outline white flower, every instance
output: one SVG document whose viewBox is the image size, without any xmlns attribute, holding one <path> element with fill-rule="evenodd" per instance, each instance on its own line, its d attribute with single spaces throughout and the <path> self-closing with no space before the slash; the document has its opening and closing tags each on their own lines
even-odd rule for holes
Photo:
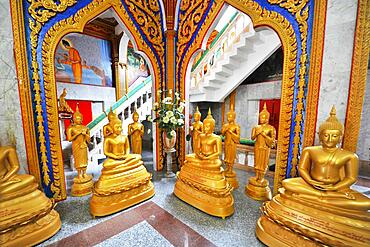
<svg viewBox="0 0 370 247">
<path fill-rule="evenodd" d="M 147 117 L 147 121 L 152 121 L 152 117 L 150 115 Z"/>
<path fill-rule="evenodd" d="M 171 123 L 176 124 L 177 122 L 177 120 L 173 115 L 170 119 Z"/>
<path fill-rule="evenodd" d="M 180 102 L 180 106 L 185 107 L 185 102 Z"/>
<path fill-rule="evenodd" d="M 172 137 L 176 134 L 175 130 L 172 130 L 170 133 L 170 134 Z"/>
<path fill-rule="evenodd" d="M 183 119 L 179 119 L 177 120 L 178 124 L 179 125 L 183 125 L 184 124 L 184 120 Z"/>
<path fill-rule="evenodd" d="M 174 116 L 174 113 L 171 111 L 167 111 L 166 114 L 166 116 L 170 118 L 170 117 Z"/>
<path fill-rule="evenodd" d="M 168 123 L 170 119 L 168 117 L 164 117 L 163 120 L 164 123 Z"/>
<path fill-rule="evenodd" d="M 184 107 L 180 105 L 178 108 L 179 113 L 180 112 L 183 112 L 184 108 Z"/>
<path fill-rule="evenodd" d="M 164 103 L 169 102 L 173 101 L 172 100 L 172 98 L 170 97 L 165 97 L 163 100 Z"/>
</svg>

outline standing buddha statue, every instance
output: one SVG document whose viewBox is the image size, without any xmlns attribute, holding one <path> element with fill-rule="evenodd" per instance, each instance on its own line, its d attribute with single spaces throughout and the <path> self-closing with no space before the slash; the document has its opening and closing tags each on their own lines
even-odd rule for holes
<svg viewBox="0 0 370 247">
<path fill-rule="evenodd" d="M 94 184 L 93 195 L 90 202 L 90 213 L 94 216 L 105 216 L 119 211 L 148 199 L 154 195 L 154 187 L 151 181 L 151 174 L 148 173 L 139 154 L 130 154 L 130 150 L 129 141 L 127 137 L 121 134 L 122 130 L 122 122 L 117 117 L 112 120 L 111 125 L 113 128 L 113 133 L 108 136 L 104 139 L 104 153 L 107 158 L 104 162 L 102 171 L 98 181 Z"/>
<path fill-rule="evenodd" d="M 203 133 L 203 123 L 199 120 L 201 120 L 201 114 L 198 107 L 197 107 L 195 112 L 194 115 L 194 121 L 191 125 L 192 137 L 192 149 L 194 154 L 196 152 L 195 147 L 196 146 L 195 143 L 197 143 L 199 135 L 202 133 Z"/>
<path fill-rule="evenodd" d="M 263 109 L 259 115 L 259 125 L 255 126 L 252 130 L 252 140 L 256 140 L 254 150 L 254 167 L 256 176 L 249 179 L 248 185 L 245 188 L 245 193 L 250 197 L 256 200 L 270 200 L 272 196 L 271 191 L 269 187 L 269 183 L 264 177 L 267 170 L 269 164 L 270 150 L 274 145 L 275 143 L 276 130 L 273 126 L 269 124 L 269 119 L 270 115 L 266 107 L 265 103 Z"/>
<path fill-rule="evenodd" d="M 72 151 L 74 159 L 74 165 L 78 173 L 77 177 L 74 178 L 71 192 L 72 196 L 82 196 L 87 195 L 91 193 L 93 184 L 91 175 L 86 174 L 86 171 L 88 163 L 88 145 L 90 142 L 90 132 L 88 128 L 82 124 L 83 119 L 83 115 L 80 113 L 78 105 L 77 105 L 75 113 L 73 115 L 73 124 L 70 125 L 67 130 L 67 137 L 70 142 L 72 142 Z"/>
<path fill-rule="evenodd" d="M 210 109 L 207 117 L 204 121 L 204 133 L 200 134 L 194 149 L 196 152 L 192 154 L 186 155 L 184 164 L 181 169 L 177 174 L 177 181 L 174 189 L 174 193 L 177 197 L 195 207 L 211 215 L 212 215 L 224 218 L 234 213 L 234 200 L 232 194 L 231 195 L 232 188 L 225 178 L 221 160 L 219 158 L 222 152 L 222 142 L 221 138 L 213 133 L 215 125 L 215 120 L 213 119 Z"/>
<path fill-rule="evenodd" d="M 135 109 L 135 111 L 132 118 L 134 122 L 129 124 L 128 127 L 128 134 L 131 140 L 131 145 L 132 153 L 137 154 L 142 154 L 142 138 L 144 134 L 144 125 L 139 122 L 139 115 Z"/>
<path fill-rule="evenodd" d="M 236 114 L 234 110 L 234 106 L 233 103 L 230 107 L 230 111 L 227 114 L 227 119 L 228 123 L 227 123 L 222 126 L 221 135 L 225 136 L 224 147 L 224 160 L 226 168 L 225 171 L 225 176 L 230 185 L 235 189 L 239 187 L 237 178 L 236 174 L 233 170 L 233 166 L 236 158 L 237 152 L 237 146 L 240 142 L 240 126 L 235 123 Z"/>
<path fill-rule="evenodd" d="M 41 192 L 38 188 L 38 184 L 32 175 L 25 174 L 19 175 L 18 172 L 20 167 L 15 147 L 9 146 L 0 146 L 0 246 L 33 246 L 53 236 L 61 228 L 61 223 L 59 215 L 54 209 L 54 203 Z"/>
<path fill-rule="evenodd" d="M 307 147 L 303 149 L 298 166 L 298 170 L 301 177 L 285 179 L 282 184 L 283 188 L 278 189 L 280 193 L 262 207 L 263 214 L 257 223 L 256 232 L 259 239 L 267 245 L 284 246 L 322 246 L 370 246 L 370 199 L 364 195 L 350 188 L 357 180 L 359 160 L 356 154 L 339 147 L 344 128 L 337 118 L 334 106 L 329 117 L 319 128 L 320 146 Z"/>
</svg>

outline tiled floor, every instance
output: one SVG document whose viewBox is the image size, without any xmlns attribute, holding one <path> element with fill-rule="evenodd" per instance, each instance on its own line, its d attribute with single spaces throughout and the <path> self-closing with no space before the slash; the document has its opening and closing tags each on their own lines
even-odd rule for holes
<svg viewBox="0 0 370 247">
<path fill-rule="evenodd" d="M 233 192 L 235 203 L 235 213 L 224 220 L 204 213 L 180 200 L 172 194 L 176 178 L 164 178 L 161 173 L 153 172 L 153 181 L 156 192 L 155 196 L 149 200 L 124 211 L 110 216 L 93 219 L 89 212 L 89 196 L 79 198 L 71 197 L 57 205 L 56 209 L 59 213 L 63 223 L 62 228 L 55 236 L 40 245 L 41 246 L 118 246 L 236 246 L 264 246 L 255 236 L 255 224 L 260 215 L 259 207 L 261 203 L 253 200 L 244 195 L 244 186 L 253 173 L 236 169 L 240 187 Z M 355 189 L 369 195 L 370 189 L 355 185 Z M 272 177 L 267 176 L 272 186 Z M 150 162 L 145 165 L 150 169 Z"/>
</svg>

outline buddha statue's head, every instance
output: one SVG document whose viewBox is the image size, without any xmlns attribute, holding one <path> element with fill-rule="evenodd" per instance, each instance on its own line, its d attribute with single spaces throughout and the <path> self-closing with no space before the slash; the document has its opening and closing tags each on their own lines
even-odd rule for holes
<svg viewBox="0 0 370 247">
<path fill-rule="evenodd" d="M 206 134 L 210 134 L 213 133 L 215 125 L 215 121 L 213 117 L 212 118 L 211 110 L 209 107 L 208 115 L 204 121 L 203 120 L 204 131 Z"/>
<path fill-rule="evenodd" d="M 319 138 L 322 145 L 324 147 L 332 148 L 337 146 L 341 141 L 342 135 L 343 135 L 344 127 L 342 123 L 340 123 L 336 116 L 336 110 L 334 105 L 331 110 L 330 115 L 319 127 Z"/>
<path fill-rule="evenodd" d="M 116 118 L 112 120 L 113 133 L 116 135 L 120 135 L 122 132 L 122 123 L 120 119 L 118 118 Z"/>
<path fill-rule="evenodd" d="M 109 123 L 110 122 L 116 118 L 117 118 L 117 116 L 113 111 L 111 106 L 110 109 L 110 110 L 108 114 L 107 115 Z"/>
<path fill-rule="evenodd" d="M 201 114 L 197 105 L 196 111 L 194 113 L 194 121 L 200 121 L 201 117 Z"/>
<path fill-rule="evenodd" d="M 135 110 L 132 117 L 134 122 L 138 122 L 139 118 L 139 115 L 137 111 Z"/>
<path fill-rule="evenodd" d="M 75 112 L 73 115 L 73 122 L 76 124 L 82 124 L 83 119 L 83 115 L 80 113 L 79 109 L 79 105 L 77 104 Z"/>
<path fill-rule="evenodd" d="M 270 114 L 267 110 L 266 102 L 263 107 L 263 109 L 259 114 L 259 123 L 262 124 L 267 124 L 269 122 Z"/>
<path fill-rule="evenodd" d="M 236 112 L 234 110 L 234 104 L 231 104 L 230 106 L 230 110 L 227 114 L 227 119 L 228 123 L 231 123 L 235 121 L 236 116 Z"/>
</svg>

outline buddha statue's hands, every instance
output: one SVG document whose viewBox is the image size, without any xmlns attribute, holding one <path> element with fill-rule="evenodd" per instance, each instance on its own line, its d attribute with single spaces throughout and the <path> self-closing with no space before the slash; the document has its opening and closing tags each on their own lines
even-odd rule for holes
<svg viewBox="0 0 370 247">
<path fill-rule="evenodd" d="M 337 190 L 336 187 L 331 184 L 321 184 L 319 185 L 313 185 L 315 188 L 320 190 L 327 191 L 333 191 Z"/>
</svg>

